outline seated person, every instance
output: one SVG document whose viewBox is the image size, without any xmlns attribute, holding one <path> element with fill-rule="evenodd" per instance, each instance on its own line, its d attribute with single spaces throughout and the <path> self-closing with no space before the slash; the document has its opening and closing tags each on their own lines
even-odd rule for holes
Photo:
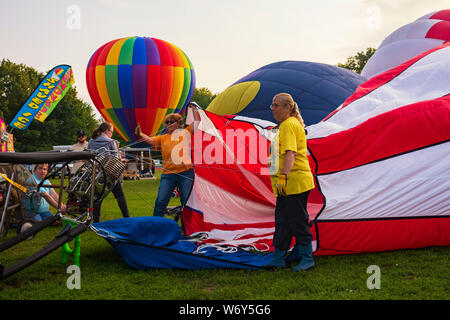
<svg viewBox="0 0 450 320">
<path fill-rule="evenodd" d="M 53 214 L 49 210 L 50 205 L 57 209 L 58 207 L 59 197 L 53 188 L 47 187 L 43 187 L 39 188 L 40 200 L 39 204 L 34 201 L 35 197 L 31 196 L 23 196 L 22 203 L 26 211 L 26 216 L 37 221 L 41 221 Z M 28 183 L 32 183 L 35 182 L 38 186 L 41 181 L 47 175 L 48 171 L 48 164 L 44 163 L 35 165 L 33 169 L 33 177 L 27 180 Z M 63 214 L 66 210 L 66 205 L 62 204 L 60 209 Z M 51 183 L 47 180 L 43 181 L 43 185 L 50 185 Z M 29 189 L 33 189 L 33 187 L 26 186 Z M 30 181 L 32 179 L 35 181 Z"/>
</svg>

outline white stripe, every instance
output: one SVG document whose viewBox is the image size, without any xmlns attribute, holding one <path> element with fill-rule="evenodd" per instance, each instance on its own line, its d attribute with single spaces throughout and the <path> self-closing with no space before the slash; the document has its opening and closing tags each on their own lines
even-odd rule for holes
<svg viewBox="0 0 450 320">
<path fill-rule="evenodd" d="M 424 39 L 426 35 L 432 26 L 441 21 L 442 20 L 427 19 L 425 20 L 418 20 L 403 26 L 391 33 L 382 43 L 378 48 L 377 51 L 382 48 L 391 44 L 395 42 L 404 40 L 409 39 L 414 39 L 418 42 Z"/>
<path fill-rule="evenodd" d="M 422 58 L 399 75 L 386 84 L 372 91 L 363 97 L 354 101 L 350 104 L 336 112 L 332 117 L 327 120 L 307 127 L 307 139 L 324 137 L 338 132 L 352 128 L 377 115 L 417 102 L 439 98 L 449 93 L 450 89 L 450 46 L 434 52 Z"/>
<path fill-rule="evenodd" d="M 268 234 L 272 235 L 275 229 L 274 227 L 271 228 L 247 228 L 239 230 L 227 230 L 213 229 L 206 234 L 213 235 L 213 239 L 224 241 L 229 241 L 236 240 L 249 235 L 253 235 L 255 239 L 259 237 L 257 236 L 262 236 L 264 239 Z"/>
<path fill-rule="evenodd" d="M 450 142 L 445 143 L 392 158 L 352 169 L 332 174 L 320 176 L 318 178 L 321 189 L 326 199 L 326 207 L 317 220 L 391 218 L 425 216 L 450 216 L 450 173 L 448 159 L 450 159 Z"/>
<path fill-rule="evenodd" d="M 249 122 L 255 125 L 259 126 L 263 128 L 271 127 L 275 127 L 276 125 L 276 124 L 270 121 L 261 119 L 248 117 L 244 116 L 236 116 L 232 119 L 238 121 L 240 121 Z"/>
<path fill-rule="evenodd" d="M 402 41 L 398 41 L 389 44 L 377 50 L 364 67 L 361 73 L 362 76 L 369 79 L 388 70 L 393 68 L 422 53 L 438 46 L 444 43 L 444 40 L 426 38 L 421 40 L 413 39 L 406 39 Z"/>
<path fill-rule="evenodd" d="M 201 250 L 205 247 L 216 247 L 219 251 L 221 246 L 239 246 L 244 247 L 249 246 L 253 247 L 254 250 L 259 251 L 269 251 L 270 248 L 268 244 L 265 245 L 266 248 L 261 250 L 261 249 L 256 248 L 258 247 L 265 242 L 259 244 L 255 243 L 264 239 L 267 243 L 273 239 L 273 235 L 266 235 L 268 236 L 243 239 L 238 239 L 226 241 L 222 241 L 218 243 L 205 243 L 200 245 L 198 250 L 201 252 Z M 217 240 L 214 234 L 210 234 L 211 239 Z"/>
<path fill-rule="evenodd" d="M 246 198 L 235 195 L 220 188 L 196 174 L 192 191 L 187 203 L 188 206 L 203 213 L 205 222 L 216 224 L 246 224 L 272 222 L 274 221 L 274 206 L 268 206 L 258 203 Z"/>
<path fill-rule="evenodd" d="M 262 240 L 272 240 L 275 228 L 260 228 L 259 229 L 253 228 L 242 229 L 240 230 L 229 231 L 214 229 L 208 232 L 198 232 L 208 237 L 205 239 L 213 239 L 221 242 L 217 245 L 230 245 L 235 246 L 252 245 L 256 242 Z M 250 238 L 240 239 L 244 237 L 250 235 L 254 237 Z M 198 233 L 191 235 L 194 236 Z"/>
<path fill-rule="evenodd" d="M 262 237 L 258 237 L 245 239 L 237 239 L 228 241 L 224 241 L 219 244 L 223 245 L 231 245 L 236 246 L 251 245 L 255 245 L 256 242 L 262 240 L 271 240 L 273 239 L 273 235 L 272 234 L 267 236 Z"/>
</svg>

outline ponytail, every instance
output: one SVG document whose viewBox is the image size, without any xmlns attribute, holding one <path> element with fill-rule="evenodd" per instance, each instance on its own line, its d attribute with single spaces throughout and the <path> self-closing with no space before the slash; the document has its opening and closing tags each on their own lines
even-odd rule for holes
<svg viewBox="0 0 450 320">
<path fill-rule="evenodd" d="M 100 136 L 100 135 L 113 127 L 111 123 L 107 122 L 103 122 L 98 128 L 93 131 L 92 135 L 92 139 L 95 139 Z"/>
<path fill-rule="evenodd" d="M 101 135 L 101 133 L 99 129 L 100 128 L 98 128 L 94 130 L 92 134 L 92 139 L 95 139 Z"/>
<path fill-rule="evenodd" d="M 296 102 L 293 102 L 292 109 L 290 115 L 297 118 L 297 119 L 303 128 L 305 128 L 305 124 L 300 112 L 299 108 Z"/>
</svg>

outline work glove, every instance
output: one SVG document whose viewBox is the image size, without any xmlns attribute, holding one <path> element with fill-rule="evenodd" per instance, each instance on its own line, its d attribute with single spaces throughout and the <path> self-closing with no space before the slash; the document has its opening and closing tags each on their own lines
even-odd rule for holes
<svg viewBox="0 0 450 320">
<path fill-rule="evenodd" d="M 135 135 L 139 137 L 141 136 L 141 131 L 140 124 L 138 123 L 135 129 Z"/>
<path fill-rule="evenodd" d="M 277 194 L 281 196 L 285 196 L 286 194 L 287 176 L 286 174 L 281 173 L 278 178 L 277 183 L 276 181 Z"/>
</svg>

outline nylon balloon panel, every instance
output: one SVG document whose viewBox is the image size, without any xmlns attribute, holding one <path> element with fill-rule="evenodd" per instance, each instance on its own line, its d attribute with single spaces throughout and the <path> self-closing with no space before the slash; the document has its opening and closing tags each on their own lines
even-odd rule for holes
<svg viewBox="0 0 450 320">
<path fill-rule="evenodd" d="M 115 129 L 126 141 L 135 140 L 134 129 L 139 122 L 143 132 L 149 135 L 155 135 L 161 130 L 164 117 L 168 114 L 175 112 L 182 113 L 191 99 L 195 86 L 195 73 L 189 59 L 181 49 L 166 41 L 154 38 L 144 37 L 129 37 L 110 41 L 99 48 L 90 58 L 86 72 L 86 80 L 89 93 L 94 104 L 106 121 L 112 122 Z"/>
</svg>

